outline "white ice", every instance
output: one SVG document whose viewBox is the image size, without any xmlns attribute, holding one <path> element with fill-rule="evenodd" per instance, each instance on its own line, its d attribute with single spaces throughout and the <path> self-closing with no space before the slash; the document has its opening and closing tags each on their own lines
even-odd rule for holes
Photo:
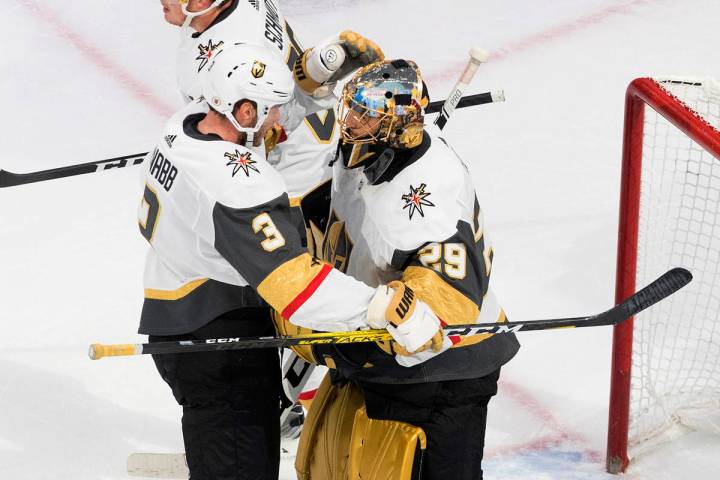
<svg viewBox="0 0 720 480">
<path fill-rule="evenodd" d="M 505 88 L 507 103 L 457 111 L 445 135 L 472 168 L 495 248 L 494 283 L 510 317 L 515 320 L 584 315 L 605 310 L 613 300 L 624 87 L 635 77 L 668 74 L 720 76 L 720 3 L 716 0 L 556 0 L 550 1 L 286 0 L 285 11 L 305 45 L 345 28 L 356 29 L 381 43 L 389 56 L 416 59 L 425 73 L 434 99 L 444 99 L 473 45 L 483 46 L 494 54 L 471 85 L 472 92 Z M 137 231 L 135 213 L 139 195 L 138 168 L 0 190 L 0 479 L 125 479 L 125 458 L 133 451 L 182 452 L 178 407 L 147 357 L 88 361 L 85 350 L 91 342 L 118 343 L 143 341 L 135 332 L 142 299 L 141 273 L 146 246 Z M 19 173 L 152 149 L 167 115 L 181 104 L 174 85 L 172 52 L 178 32 L 162 22 L 159 1 L 3 0 L 2 9 L 0 87 L 5 105 L 0 123 L 0 168 Z M 598 328 L 573 331 L 522 334 L 520 355 L 504 369 L 499 396 L 491 403 L 484 465 L 487 479 L 610 479 L 604 471 L 611 329 Z M 626 479 L 720 479 L 720 440 L 695 432 L 634 461 Z M 282 479 L 295 478 L 289 461 L 284 463 Z"/>
</svg>

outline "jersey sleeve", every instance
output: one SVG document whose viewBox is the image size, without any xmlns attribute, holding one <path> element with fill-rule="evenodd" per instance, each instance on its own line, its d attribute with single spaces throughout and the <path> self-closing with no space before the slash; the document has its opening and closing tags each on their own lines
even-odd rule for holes
<svg viewBox="0 0 720 480">
<path fill-rule="evenodd" d="M 406 251 L 396 250 L 393 255 L 392 266 L 403 272 L 402 280 L 416 292 L 419 298 L 429 305 L 445 325 L 502 322 L 506 321 L 505 316 L 489 286 L 492 267 L 492 248 L 486 244 L 482 229 L 479 205 L 475 199 L 476 219 L 472 225 L 463 220 L 458 221 L 455 233 L 441 241 L 428 242 L 418 249 Z M 459 337 L 451 339 L 456 346 L 466 346 L 484 340 L 487 336 L 466 337 L 462 342 Z"/>
<path fill-rule="evenodd" d="M 209 237 L 216 251 L 276 310 L 292 323 L 307 328 L 324 331 L 349 331 L 366 327 L 367 306 L 375 292 L 372 288 L 340 273 L 328 264 L 310 256 L 303 246 L 302 237 L 305 228 L 302 216 L 291 206 L 281 178 L 269 165 L 258 162 L 258 173 L 252 182 L 247 182 L 249 177 L 241 178 L 246 183 L 228 188 L 226 182 L 218 189 L 215 197 L 205 199 L 207 204 L 195 227 Z"/>
<path fill-rule="evenodd" d="M 333 109 L 337 101 L 337 97 L 331 93 L 326 96 L 320 97 L 315 97 L 306 93 L 297 85 L 295 84 L 293 100 L 283 106 L 282 109 L 284 119 L 281 123 L 287 132 L 292 132 L 298 128 L 306 117 L 315 113 L 325 110 Z"/>
</svg>

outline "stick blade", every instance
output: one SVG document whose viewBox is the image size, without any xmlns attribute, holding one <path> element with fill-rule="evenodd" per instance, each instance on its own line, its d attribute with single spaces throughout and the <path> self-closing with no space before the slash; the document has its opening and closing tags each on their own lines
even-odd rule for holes
<svg viewBox="0 0 720 480">
<path fill-rule="evenodd" d="M 691 282 L 693 278 L 691 272 L 686 269 L 680 267 L 676 267 L 663 274 L 657 279 L 639 291 L 629 299 L 628 312 L 630 316 L 634 315 L 646 309 L 673 294 Z"/>
<path fill-rule="evenodd" d="M 12 187 L 23 184 L 22 178 L 17 174 L 0 169 L 0 188 Z"/>
</svg>

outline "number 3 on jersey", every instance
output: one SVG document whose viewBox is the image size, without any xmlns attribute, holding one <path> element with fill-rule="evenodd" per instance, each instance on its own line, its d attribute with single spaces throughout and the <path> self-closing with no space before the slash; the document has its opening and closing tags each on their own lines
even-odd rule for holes
<svg viewBox="0 0 720 480">
<path fill-rule="evenodd" d="M 255 217 L 252 222 L 253 231 L 256 233 L 262 232 L 266 238 L 259 243 L 267 252 L 271 252 L 285 245 L 285 239 L 275 225 L 268 213 L 265 212 Z"/>
<path fill-rule="evenodd" d="M 138 223 L 141 233 L 148 242 L 152 242 L 161 208 L 156 192 L 146 184 L 143 196 L 141 207 L 147 205 L 147 215 L 145 216 L 145 220 L 139 220 Z"/>
</svg>

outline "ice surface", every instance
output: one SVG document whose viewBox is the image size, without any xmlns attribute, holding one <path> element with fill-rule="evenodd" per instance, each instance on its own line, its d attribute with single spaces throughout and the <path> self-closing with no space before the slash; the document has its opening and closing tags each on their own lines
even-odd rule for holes
<svg viewBox="0 0 720 480">
<path fill-rule="evenodd" d="M 447 138 L 471 166 L 496 252 L 494 285 L 511 319 L 533 319 L 594 313 L 612 305 L 624 89 L 634 77 L 668 74 L 720 76 L 717 51 L 720 4 L 715 0 L 613 0 L 415 1 L 287 0 L 284 7 L 299 37 L 308 45 L 341 29 L 354 28 L 378 41 L 390 57 L 416 58 L 427 78 L 433 99 L 443 98 L 460 72 L 470 46 L 479 45 L 492 52 L 470 89 L 474 92 L 505 88 L 507 103 L 457 111 L 446 131 Z M 134 451 L 181 452 L 179 410 L 148 357 L 88 361 L 86 351 L 88 343 L 142 341 L 135 333 L 142 295 L 141 274 L 146 247 L 135 226 L 139 170 L 128 170 L 0 190 L 0 326 L 0 478 L 16 480 L 125 478 L 125 457 Z M 168 113 L 181 104 L 174 87 L 173 54 L 177 31 L 162 22 L 159 2 L 28 0 L 4 1 L 0 89 L 4 94 L 0 168 L 21 172 L 150 150 Z M 610 329 L 523 334 L 521 354 L 505 368 L 499 396 L 491 403 L 485 465 L 487 479 L 605 479 L 604 458 L 609 372 Z M 625 477 L 639 480 L 720 478 L 720 440 L 698 432 L 639 458 Z M 283 479 L 294 478 L 289 461 L 283 465 Z"/>
</svg>

